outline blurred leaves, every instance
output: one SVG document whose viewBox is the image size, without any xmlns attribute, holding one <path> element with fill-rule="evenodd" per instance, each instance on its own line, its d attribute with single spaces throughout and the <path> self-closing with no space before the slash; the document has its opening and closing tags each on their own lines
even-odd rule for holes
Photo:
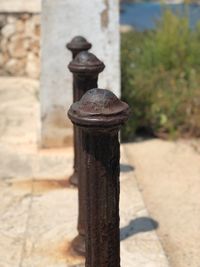
<svg viewBox="0 0 200 267">
<path fill-rule="evenodd" d="M 189 25 L 189 20 L 187 14 L 183 17 L 179 17 L 168 10 L 164 12 L 162 21 L 157 22 L 157 29 L 149 32 L 129 32 L 122 35 L 121 52 L 122 74 L 122 96 L 123 100 L 127 101 L 132 108 L 133 114 L 123 131 L 122 136 L 124 140 L 130 140 L 134 138 L 136 129 L 144 128 L 152 130 L 155 135 L 171 138 L 182 136 L 200 136 L 200 24 L 194 30 L 190 30 Z"/>
</svg>

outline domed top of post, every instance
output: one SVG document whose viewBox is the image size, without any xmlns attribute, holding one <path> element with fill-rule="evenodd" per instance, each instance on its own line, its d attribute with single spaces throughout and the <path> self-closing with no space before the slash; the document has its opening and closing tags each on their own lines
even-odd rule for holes
<svg viewBox="0 0 200 267">
<path fill-rule="evenodd" d="M 88 51 L 92 46 L 92 44 L 87 41 L 84 37 L 80 36 L 78 36 L 74 37 L 71 41 L 72 42 L 67 43 L 66 47 L 72 52 L 73 56 L 73 59 L 79 52 L 84 51 Z"/>
<path fill-rule="evenodd" d="M 103 71 L 105 67 L 104 63 L 98 59 L 95 55 L 86 51 L 82 51 L 84 52 L 81 52 L 72 60 L 68 66 L 69 70 L 73 73 L 80 74 L 97 73 L 97 74 Z"/>
<path fill-rule="evenodd" d="M 97 89 L 92 89 L 86 92 L 80 101 L 74 103 L 70 108 L 68 115 L 72 122 L 81 126 L 91 128 L 89 127 L 102 128 L 113 128 L 118 127 L 124 124 L 124 122 L 128 119 L 130 111 L 128 104 L 118 99 L 111 91 L 104 89 L 99 89 L 95 88 Z"/>
</svg>

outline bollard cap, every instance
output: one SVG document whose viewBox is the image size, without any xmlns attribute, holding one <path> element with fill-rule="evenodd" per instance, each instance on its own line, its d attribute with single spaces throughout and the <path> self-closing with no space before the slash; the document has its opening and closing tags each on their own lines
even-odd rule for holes
<svg viewBox="0 0 200 267">
<path fill-rule="evenodd" d="M 104 63 L 98 59 L 95 55 L 86 51 L 82 51 L 84 52 L 81 52 L 76 56 L 74 60 L 71 61 L 68 67 L 71 72 L 73 73 L 80 74 L 97 73 L 97 74 L 103 71 L 105 67 Z"/>
<path fill-rule="evenodd" d="M 81 51 L 85 51 L 89 50 L 92 46 L 91 43 L 88 42 L 84 37 L 80 36 L 78 36 L 74 37 L 71 41 L 72 42 L 67 43 L 66 47 L 70 50 L 70 51 L 75 52 L 77 53 Z"/>
<path fill-rule="evenodd" d="M 95 88 L 97 89 L 92 89 L 86 92 L 80 101 L 76 102 L 72 104 L 69 110 L 68 115 L 74 124 L 88 128 L 91 127 L 105 128 L 116 127 L 121 125 L 129 118 L 130 109 L 128 105 L 117 98 L 111 91 L 104 89 L 99 89 Z"/>
</svg>

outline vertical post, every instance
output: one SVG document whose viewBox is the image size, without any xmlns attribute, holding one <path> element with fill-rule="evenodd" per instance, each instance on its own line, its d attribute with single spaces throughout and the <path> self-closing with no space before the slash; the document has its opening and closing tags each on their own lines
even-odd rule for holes
<svg viewBox="0 0 200 267">
<path fill-rule="evenodd" d="M 81 128 L 82 136 L 81 151 L 82 149 L 84 163 L 81 170 L 85 177 L 86 197 L 86 267 L 120 267 L 120 250 L 119 227 L 119 160 L 120 156 L 118 134 L 120 127 L 128 118 L 129 108 L 127 104 L 121 101 L 110 91 L 101 89 L 92 89 L 85 94 L 80 101 L 72 105 L 68 113 L 69 117 L 75 125 Z"/>
<path fill-rule="evenodd" d="M 72 53 L 72 59 L 74 59 L 78 54 L 79 53 L 83 51 L 88 51 L 92 46 L 84 37 L 80 36 L 77 36 L 73 38 L 69 44 L 68 42 L 66 46 Z M 74 128 L 74 135 L 73 133 L 74 138 L 73 143 L 74 141 L 74 171 L 70 178 L 70 183 L 76 186 L 78 185 L 78 181 L 77 166 L 77 159 L 78 149 L 76 143 L 77 135 L 75 127 Z M 75 87 L 74 78 L 73 80 L 73 102 L 75 102 L 79 100 L 77 97 L 76 89 Z"/>
<path fill-rule="evenodd" d="M 66 44 L 67 49 L 69 49 L 72 53 L 72 59 L 74 59 L 77 55 L 79 53 L 83 51 L 87 51 L 92 47 L 91 43 L 88 42 L 84 37 L 80 36 L 75 36 L 70 42 Z"/>
<path fill-rule="evenodd" d="M 92 88 L 97 87 L 98 76 L 100 72 L 102 72 L 105 66 L 98 58 L 91 53 L 83 51 L 79 53 L 75 58 L 69 65 L 69 70 L 73 73 L 74 77 L 74 83 L 75 89 L 76 99 L 80 100 L 83 95 L 87 91 Z M 86 196 L 85 180 L 86 178 L 82 172 L 83 157 L 81 149 L 81 132 L 75 125 L 76 141 L 75 140 L 77 150 L 76 151 L 77 154 L 76 159 L 76 167 L 78 178 L 78 198 L 79 203 L 78 226 L 78 236 L 73 240 L 72 245 L 75 250 L 80 254 L 85 255 L 85 212 L 86 206 L 85 202 Z"/>
</svg>

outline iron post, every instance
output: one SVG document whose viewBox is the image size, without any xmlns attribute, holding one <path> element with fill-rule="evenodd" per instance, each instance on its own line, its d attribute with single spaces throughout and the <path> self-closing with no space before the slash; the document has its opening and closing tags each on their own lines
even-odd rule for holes
<svg viewBox="0 0 200 267">
<path fill-rule="evenodd" d="M 82 186 L 86 187 L 85 191 L 86 197 L 85 201 L 86 207 L 86 267 L 120 267 L 120 248 L 119 225 L 119 195 L 120 191 L 119 182 L 119 161 L 120 157 L 119 132 L 120 128 L 128 118 L 129 112 L 129 106 L 125 103 L 121 101 L 110 91 L 102 89 L 91 89 L 80 100 L 72 105 L 68 113 L 69 117 L 74 124 L 81 129 L 81 142 L 82 160 L 81 171 L 84 177 Z"/>
<path fill-rule="evenodd" d="M 87 52 L 80 52 L 75 58 L 69 65 L 69 70 L 73 73 L 74 79 L 75 90 L 76 98 L 80 100 L 83 95 L 91 88 L 97 87 L 98 76 L 100 72 L 102 72 L 105 66 L 96 56 L 91 53 Z M 72 245 L 75 250 L 81 255 L 85 255 L 85 212 L 86 206 L 85 201 L 86 197 L 85 186 L 85 180 L 86 178 L 82 172 L 81 167 L 83 163 L 83 157 L 81 149 L 81 134 L 79 129 L 75 125 L 75 129 L 76 137 L 75 135 L 76 153 L 77 153 L 76 158 L 76 166 L 78 181 L 78 199 L 79 203 L 78 226 L 78 236 L 73 240 Z"/>
<path fill-rule="evenodd" d="M 88 51 L 92 46 L 84 37 L 80 36 L 76 36 L 70 41 L 72 42 L 67 43 L 66 47 L 72 52 L 72 59 L 74 59 L 78 54 L 79 53 L 83 51 Z M 74 171 L 72 175 L 71 175 L 69 179 L 71 184 L 75 186 L 79 185 L 78 184 L 77 164 L 77 152 L 78 154 L 76 143 L 77 135 L 75 127 L 74 128 L 74 167 Z M 77 97 L 77 95 L 75 92 L 76 90 L 74 80 L 73 82 L 73 103 L 79 100 Z"/>
<path fill-rule="evenodd" d="M 74 59 L 78 53 L 82 52 L 83 51 L 88 51 L 92 46 L 92 44 L 87 41 L 84 37 L 80 36 L 75 36 L 70 42 L 66 44 L 66 48 L 70 50 L 72 53 L 72 58 Z"/>
</svg>

